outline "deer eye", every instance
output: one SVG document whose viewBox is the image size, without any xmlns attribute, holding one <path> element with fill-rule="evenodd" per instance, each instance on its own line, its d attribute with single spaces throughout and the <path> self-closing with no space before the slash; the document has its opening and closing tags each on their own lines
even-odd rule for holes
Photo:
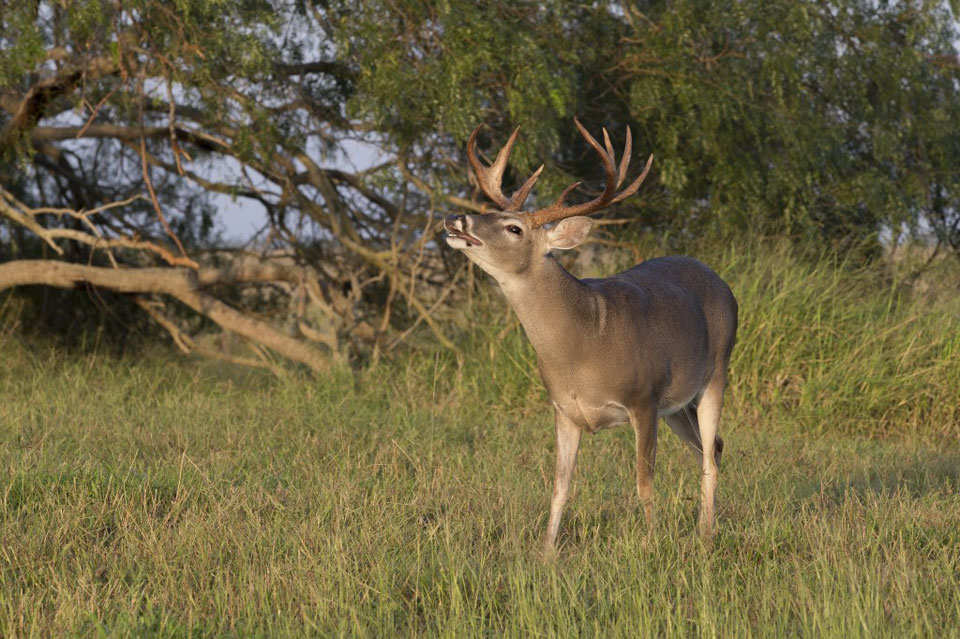
<svg viewBox="0 0 960 639">
<path fill-rule="evenodd" d="M 516 235 L 521 236 L 523 232 L 521 228 L 518 226 L 514 225 L 510 225 L 506 227 L 505 227 L 507 231 Z"/>
</svg>

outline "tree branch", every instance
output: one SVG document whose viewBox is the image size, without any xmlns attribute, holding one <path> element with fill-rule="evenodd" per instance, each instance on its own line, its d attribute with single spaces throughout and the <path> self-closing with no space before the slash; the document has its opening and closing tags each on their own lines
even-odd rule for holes
<svg viewBox="0 0 960 639">
<path fill-rule="evenodd" d="M 80 68 L 67 68 L 56 75 L 42 79 L 30 87 L 13 110 L 13 116 L 0 133 L 0 148 L 12 143 L 23 131 L 31 127 L 44 116 L 49 105 L 58 98 L 70 92 L 82 78 L 93 79 L 118 73 L 120 69 L 111 57 L 101 57 L 90 60 Z"/>
<path fill-rule="evenodd" d="M 159 302 L 152 302 L 141 296 L 135 296 L 133 301 L 156 322 L 168 332 L 175 344 L 184 354 L 189 355 L 196 352 L 205 357 L 229 362 L 235 364 L 253 367 L 265 368 L 276 374 L 280 373 L 277 367 L 267 362 L 257 359 L 232 356 L 195 340 L 177 325 L 175 321 L 166 315 L 158 308 L 164 305 Z"/>
<path fill-rule="evenodd" d="M 43 285 L 66 289 L 85 284 L 112 290 L 119 293 L 138 294 L 152 293 L 168 295 L 177 299 L 197 312 L 209 318 L 223 328 L 267 347 L 291 360 L 305 365 L 315 372 L 323 372 L 329 368 L 329 360 L 313 346 L 277 331 L 270 325 L 245 315 L 201 290 L 196 272 L 191 270 L 165 268 L 115 269 L 45 260 L 18 260 L 0 264 L 0 290 L 23 285 Z"/>
<path fill-rule="evenodd" d="M 436 197 L 446 201 L 456 206 L 479 213 L 484 214 L 497 211 L 491 207 L 455 196 L 443 193 L 438 193 L 425 182 L 410 171 L 402 162 L 398 162 L 397 165 L 403 175 L 421 191 L 432 197 Z"/>
<path fill-rule="evenodd" d="M 31 141 L 35 143 L 61 141 L 70 139 L 87 138 L 110 138 L 129 141 L 138 140 L 142 137 L 147 138 L 158 138 L 165 137 L 169 138 L 171 130 L 169 126 L 155 126 L 149 127 L 125 126 L 103 123 L 98 123 L 83 127 L 35 127 L 30 134 Z M 204 150 L 213 151 L 222 151 L 230 146 L 226 142 L 214 136 L 175 125 L 174 130 L 178 140 L 189 142 Z"/>
</svg>

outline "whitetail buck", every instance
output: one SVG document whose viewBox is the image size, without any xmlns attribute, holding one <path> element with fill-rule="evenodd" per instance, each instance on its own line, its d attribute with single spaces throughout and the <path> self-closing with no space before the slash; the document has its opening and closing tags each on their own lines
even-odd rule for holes
<svg viewBox="0 0 960 639">
<path fill-rule="evenodd" d="M 557 444 L 555 482 L 544 546 L 548 553 L 555 552 L 557 535 L 582 432 L 592 432 L 629 421 L 636 436 L 636 484 L 650 532 L 654 522 L 652 477 L 655 459 L 658 416 L 663 418 L 695 453 L 702 467 L 699 531 L 708 538 L 713 535 L 714 498 L 723 443 L 717 435 L 729 362 L 738 322 L 737 302 L 726 283 L 708 267 L 693 258 L 679 256 L 655 258 L 608 278 L 578 280 L 565 270 L 551 254 L 551 250 L 574 248 L 586 239 L 593 221 L 585 216 L 634 194 L 650 170 L 652 154 L 640 176 L 627 188 L 617 193 L 626 176 L 631 154 L 631 136 L 628 128 L 624 153 L 618 169 L 609 136 L 604 128 L 605 149 L 575 120 L 579 132 L 601 157 L 607 179 L 602 195 L 588 202 L 567 207 L 563 202 L 579 182 L 567 188 L 551 206 L 532 212 L 520 211 L 540 172 L 542 165 L 509 199 L 502 194 L 500 185 L 517 129 L 488 168 L 477 159 L 475 147 L 478 129 L 470 136 L 466 150 L 480 187 L 502 212 L 479 215 L 448 215 L 444 221 L 448 243 L 497 280 L 536 351 L 539 370 L 554 407 Z"/>
</svg>

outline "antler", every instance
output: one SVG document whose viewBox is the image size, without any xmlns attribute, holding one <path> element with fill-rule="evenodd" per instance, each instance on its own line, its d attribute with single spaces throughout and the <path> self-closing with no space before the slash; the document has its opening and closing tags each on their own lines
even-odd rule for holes
<svg viewBox="0 0 960 639">
<path fill-rule="evenodd" d="M 628 126 L 623 156 L 617 168 L 614 151 L 607 129 L 603 129 L 605 148 L 597 142 L 575 117 L 574 121 L 581 134 L 600 156 L 605 171 L 606 181 L 603 193 L 598 197 L 588 202 L 571 206 L 564 206 L 565 198 L 582 183 L 578 181 L 567 187 L 550 206 L 528 213 L 532 228 L 569 217 L 590 214 L 611 204 L 619 202 L 636 193 L 649 172 L 654 157 L 651 153 L 641 175 L 623 191 L 616 192 L 624 180 L 630 163 L 632 146 L 631 132 Z M 482 125 L 474 130 L 467 142 L 468 159 L 476 175 L 479 186 L 490 199 L 505 212 L 516 212 L 520 210 L 544 167 L 540 166 L 509 199 L 501 193 L 501 183 L 510 153 L 519 133 L 519 126 L 515 129 L 491 166 L 485 167 L 476 156 L 475 147 L 476 137 Z"/>
<path fill-rule="evenodd" d="M 508 199 L 501 193 L 501 182 L 512 147 L 515 142 L 519 132 L 519 127 L 516 128 L 490 167 L 484 167 L 476 156 L 475 149 L 476 136 L 483 125 L 479 125 L 469 137 L 467 144 L 467 151 L 468 159 L 476 175 L 479 186 L 487 196 L 503 210 L 509 212 L 515 212 L 520 210 L 543 169 L 542 164 L 515 193 Z"/>
<path fill-rule="evenodd" d="M 589 202 L 571 206 L 563 206 L 565 198 L 582 182 L 577 182 L 566 188 L 557 199 L 548 207 L 529 213 L 532 227 L 536 228 L 565 218 L 580 215 L 587 215 L 614 203 L 619 202 L 632 195 L 637 191 L 649 172 L 653 159 L 653 154 L 650 155 L 643 171 L 638 178 L 625 189 L 617 193 L 616 191 L 623 182 L 630 163 L 632 144 L 631 132 L 628 126 L 623 156 L 617 170 L 614 152 L 607 130 L 603 128 L 605 150 L 589 133 L 575 117 L 574 121 L 580 133 L 599 155 L 603 164 L 606 178 L 605 188 L 602 194 Z"/>
</svg>

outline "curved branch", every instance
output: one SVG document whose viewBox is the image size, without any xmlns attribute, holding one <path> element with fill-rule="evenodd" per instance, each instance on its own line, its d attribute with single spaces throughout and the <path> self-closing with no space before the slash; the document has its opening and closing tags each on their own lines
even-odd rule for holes
<svg viewBox="0 0 960 639">
<path fill-rule="evenodd" d="M 163 247 L 148 241 L 138 240 L 124 237 L 108 238 L 94 236 L 79 230 L 69 229 L 42 229 L 34 232 L 39 236 L 46 240 L 57 238 L 67 239 L 86 244 L 96 249 L 107 250 L 113 248 L 126 248 L 136 250 L 143 250 L 155 253 L 172 266 L 196 266 L 195 262 L 187 258 L 175 256 Z M 58 253 L 62 254 L 61 250 L 57 248 Z"/>
<path fill-rule="evenodd" d="M 170 137 L 170 126 L 152 126 L 148 127 L 130 126 L 120 126 L 112 124 L 98 123 L 83 127 L 35 127 L 30 133 L 31 141 L 35 143 L 50 142 L 82 138 L 110 138 L 129 141 L 138 140 L 142 137 L 149 138 Z M 178 140 L 189 142 L 204 150 L 213 151 L 221 151 L 230 145 L 224 141 L 211 135 L 179 126 L 175 126 L 174 130 Z"/>
<path fill-rule="evenodd" d="M 47 260 L 17 260 L 0 264 L 0 290 L 23 285 L 43 285 L 66 289 L 85 284 L 108 289 L 121 293 L 136 294 L 153 293 L 169 295 L 210 319 L 226 330 L 231 331 L 269 348 L 290 360 L 306 365 L 316 373 L 329 369 L 329 360 L 313 346 L 281 333 L 266 323 L 247 316 L 202 290 L 196 273 L 191 270 L 164 268 L 118 269 L 90 266 Z"/>
<path fill-rule="evenodd" d="M 113 59 L 108 57 L 91 59 L 82 68 L 69 68 L 54 76 L 41 79 L 28 89 L 13 109 L 13 116 L 0 133 L 0 147 L 7 145 L 19 136 L 21 132 L 31 127 L 43 116 L 51 103 L 73 90 L 78 82 L 85 76 L 88 80 L 119 73 L 120 69 Z"/>
<path fill-rule="evenodd" d="M 139 306 L 158 324 L 167 331 L 174 343 L 183 353 L 188 355 L 195 352 L 205 357 L 229 362 L 234 364 L 253 367 L 265 368 L 276 374 L 279 373 L 279 369 L 271 363 L 257 359 L 232 356 L 195 340 L 176 324 L 174 320 L 162 313 L 159 307 L 163 307 L 162 303 L 154 303 L 141 296 L 134 296 L 134 302 Z"/>
</svg>

